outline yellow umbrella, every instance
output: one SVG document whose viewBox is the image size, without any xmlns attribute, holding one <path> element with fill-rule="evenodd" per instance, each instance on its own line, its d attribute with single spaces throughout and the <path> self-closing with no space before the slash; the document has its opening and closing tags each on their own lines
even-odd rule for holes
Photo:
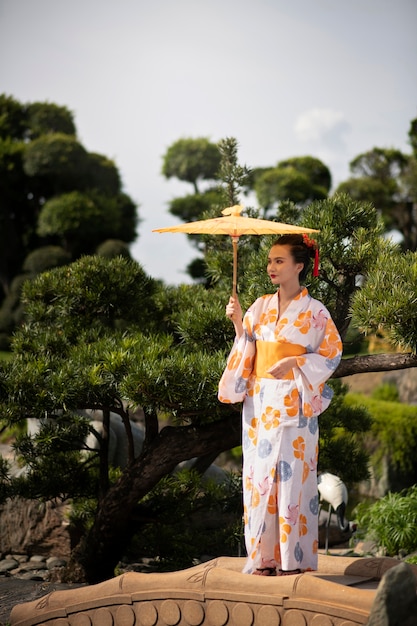
<svg viewBox="0 0 417 626">
<path fill-rule="evenodd" d="M 191 222 L 175 226 L 156 229 L 152 231 L 162 233 L 167 232 L 193 234 L 226 235 L 230 236 L 232 240 L 233 250 L 233 295 L 235 298 L 237 287 L 237 243 L 241 235 L 281 234 L 292 233 L 315 233 L 319 232 L 318 230 L 281 223 L 263 219 L 244 217 L 241 214 L 243 208 L 240 204 L 225 208 L 222 212 L 223 217 Z"/>
</svg>

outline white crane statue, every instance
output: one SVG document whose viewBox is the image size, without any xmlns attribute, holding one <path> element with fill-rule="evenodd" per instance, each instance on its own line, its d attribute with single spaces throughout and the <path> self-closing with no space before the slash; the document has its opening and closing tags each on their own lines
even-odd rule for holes
<svg viewBox="0 0 417 626">
<path fill-rule="evenodd" d="M 350 522 L 345 519 L 346 506 L 348 502 L 348 492 L 346 486 L 340 477 L 328 472 L 324 472 L 319 474 L 317 479 L 319 492 L 321 501 L 325 501 L 329 504 L 328 515 L 326 526 L 326 532 L 325 551 L 328 552 L 328 538 L 329 528 L 333 511 L 336 513 L 338 525 L 342 532 L 355 532 L 356 528 L 356 524 Z"/>
</svg>

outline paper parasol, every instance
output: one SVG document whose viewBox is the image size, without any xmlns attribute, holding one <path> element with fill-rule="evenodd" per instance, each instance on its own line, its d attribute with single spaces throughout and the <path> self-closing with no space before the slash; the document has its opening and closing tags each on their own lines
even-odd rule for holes
<svg viewBox="0 0 417 626">
<path fill-rule="evenodd" d="M 237 287 L 237 243 L 241 235 L 283 234 L 292 233 L 315 233 L 320 232 L 317 230 L 263 219 L 244 217 L 240 215 L 243 208 L 240 204 L 234 206 L 225 208 L 222 212 L 222 217 L 185 223 L 175 226 L 156 229 L 152 231 L 161 233 L 170 232 L 175 233 L 198 234 L 221 235 L 228 235 L 232 238 L 233 252 L 233 289 L 232 293 L 235 298 Z"/>
</svg>

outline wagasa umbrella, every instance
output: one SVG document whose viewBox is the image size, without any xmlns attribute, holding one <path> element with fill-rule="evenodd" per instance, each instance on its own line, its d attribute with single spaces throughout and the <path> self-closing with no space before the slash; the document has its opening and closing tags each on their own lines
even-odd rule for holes
<svg viewBox="0 0 417 626">
<path fill-rule="evenodd" d="M 246 217 L 241 215 L 243 208 L 240 204 L 225 208 L 222 212 L 222 216 L 215 218 L 190 222 L 170 227 L 155 229 L 152 232 L 164 233 L 169 232 L 176 233 L 197 234 L 220 235 L 228 235 L 232 238 L 233 254 L 233 288 L 232 293 L 235 298 L 237 287 L 237 245 L 240 236 L 245 235 L 280 234 L 294 233 L 303 234 L 320 232 L 318 230 L 277 222 L 270 220 Z"/>
</svg>

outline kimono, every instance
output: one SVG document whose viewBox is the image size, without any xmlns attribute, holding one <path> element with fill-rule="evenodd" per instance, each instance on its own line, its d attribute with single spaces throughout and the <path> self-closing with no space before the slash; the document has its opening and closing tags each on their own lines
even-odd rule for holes
<svg viewBox="0 0 417 626">
<path fill-rule="evenodd" d="M 329 406 L 333 393 L 325 382 L 340 363 L 342 348 L 340 336 L 328 311 L 321 302 L 312 298 L 305 287 L 291 302 L 279 320 L 279 301 L 277 293 L 258 298 L 248 310 L 243 319 L 244 334 L 235 341 L 219 384 L 218 399 L 224 403 L 242 402 L 243 494 L 245 534 L 247 557 L 243 572 L 251 573 L 265 562 L 271 560 L 282 570 L 317 570 L 319 501 L 317 483 L 318 437 L 318 416 Z M 297 356 L 296 365 L 283 379 L 276 379 L 266 370 L 285 356 Z"/>
</svg>

